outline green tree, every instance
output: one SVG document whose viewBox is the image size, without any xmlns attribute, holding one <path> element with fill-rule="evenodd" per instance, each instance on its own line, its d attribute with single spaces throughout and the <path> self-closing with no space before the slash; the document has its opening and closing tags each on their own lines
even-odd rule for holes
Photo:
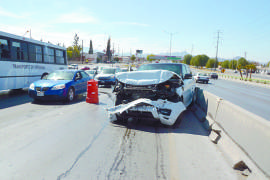
<svg viewBox="0 0 270 180">
<path fill-rule="evenodd" d="M 184 63 L 188 65 L 190 65 L 190 62 L 192 58 L 192 55 L 188 54 L 187 53 L 184 57 L 183 62 Z"/>
<path fill-rule="evenodd" d="M 243 68 L 241 64 L 238 64 L 237 69 L 239 72 L 241 77 L 240 80 L 243 80 L 242 71 Z"/>
<path fill-rule="evenodd" d="M 270 67 L 270 60 L 267 64 L 267 67 Z"/>
<path fill-rule="evenodd" d="M 201 55 L 200 59 L 201 57 L 201 65 L 199 66 L 206 66 L 206 64 L 209 59 L 209 57 L 208 56 L 203 54 L 204 55 Z"/>
<path fill-rule="evenodd" d="M 73 58 L 72 57 L 73 52 L 71 51 L 67 51 L 67 56 L 69 60 Z"/>
<path fill-rule="evenodd" d="M 214 68 L 215 64 L 217 64 L 215 59 L 212 58 L 208 60 L 206 64 L 206 68 Z"/>
<path fill-rule="evenodd" d="M 93 54 L 93 51 L 92 40 L 90 40 L 90 46 L 88 54 L 89 52 L 89 54 Z"/>
<path fill-rule="evenodd" d="M 106 54 L 107 56 L 109 61 L 111 61 L 111 55 L 112 57 L 111 48 L 111 42 L 110 44 L 111 41 L 110 36 L 107 43 Z"/>
<path fill-rule="evenodd" d="M 147 55 L 147 61 L 153 62 L 151 61 L 155 60 L 149 57 L 154 57 L 156 55 L 152 54 L 149 54 L 151 55 Z"/>
<path fill-rule="evenodd" d="M 119 62 L 119 58 L 116 56 L 115 58 L 114 56 L 114 61 L 117 62 Z"/>
<path fill-rule="evenodd" d="M 226 61 L 223 61 L 221 65 L 222 67 L 223 68 L 224 68 L 228 69 L 229 67 L 229 65 L 230 61 L 228 60 L 224 60 Z"/>
<path fill-rule="evenodd" d="M 231 60 L 229 63 L 229 69 L 236 69 L 237 67 L 237 60 Z"/>
<path fill-rule="evenodd" d="M 134 62 L 136 58 L 136 56 L 134 55 L 132 55 L 131 58 L 130 58 L 132 63 L 134 63 Z"/>
<path fill-rule="evenodd" d="M 242 64 L 241 65 L 244 69 L 246 66 L 247 64 L 248 66 L 248 62 L 245 58 L 241 57 L 238 61 L 238 64 Z"/>
</svg>

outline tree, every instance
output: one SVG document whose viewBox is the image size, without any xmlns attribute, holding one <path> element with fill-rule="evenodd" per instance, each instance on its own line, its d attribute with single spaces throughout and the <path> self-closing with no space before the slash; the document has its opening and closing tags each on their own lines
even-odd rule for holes
<svg viewBox="0 0 270 180">
<path fill-rule="evenodd" d="M 67 51 L 67 56 L 69 60 L 73 58 L 72 57 L 73 52 L 71 51 Z"/>
<path fill-rule="evenodd" d="M 79 44 L 79 38 L 76 32 L 75 34 L 73 44 L 73 46 L 77 46 L 78 48 Z"/>
<path fill-rule="evenodd" d="M 90 42 L 89 54 L 93 54 L 93 50 L 92 41 L 91 39 Z"/>
<path fill-rule="evenodd" d="M 111 48 L 110 40 L 111 42 L 110 36 L 107 43 L 106 53 L 106 57 L 107 56 L 109 61 L 111 61 L 111 55 L 112 57 Z"/>
<path fill-rule="evenodd" d="M 248 61 L 244 58 L 242 56 L 239 60 L 238 58 L 238 64 L 241 64 L 244 69 L 247 64 L 248 66 Z"/>
<path fill-rule="evenodd" d="M 201 60 L 202 58 L 201 62 L 201 66 L 206 66 L 206 64 L 209 59 L 209 57 L 208 56 L 203 54 L 202 56 L 201 54 Z"/>
<path fill-rule="evenodd" d="M 130 58 L 132 63 L 134 63 L 134 62 L 136 58 L 136 56 L 134 55 L 132 55 L 131 58 Z"/>
<path fill-rule="evenodd" d="M 237 67 L 237 60 L 231 60 L 229 63 L 229 69 L 236 69 Z"/>
<path fill-rule="evenodd" d="M 267 64 L 267 67 L 270 67 L 270 60 Z"/>
<path fill-rule="evenodd" d="M 199 67 L 197 66 L 201 66 L 201 67 L 206 65 L 207 62 L 209 58 L 207 55 L 198 55 L 196 56 L 191 58 L 190 64 Z"/>
<path fill-rule="evenodd" d="M 247 73 L 246 74 L 246 78 L 248 78 L 248 73 L 250 73 L 250 78 L 251 80 L 251 76 L 252 72 L 256 70 L 256 65 L 254 64 L 250 64 L 246 66 Z"/>
<path fill-rule="evenodd" d="M 229 65 L 230 61 L 228 60 L 224 60 L 226 61 L 223 61 L 221 65 L 222 67 L 223 68 L 224 68 L 228 69 L 229 67 Z"/>
<path fill-rule="evenodd" d="M 114 61 L 117 62 L 119 62 L 119 58 L 116 56 L 115 58 L 114 56 Z"/>
<path fill-rule="evenodd" d="M 151 55 L 147 55 L 147 61 L 153 62 L 152 61 L 155 59 L 150 58 L 156 56 L 153 54 L 149 54 Z"/>
<path fill-rule="evenodd" d="M 184 63 L 188 65 L 190 65 L 190 62 L 192 58 L 192 55 L 188 54 L 187 53 L 184 57 L 183 62 Z"/>
<path fill-rule="evenodd" d="M 211 58 L 213 59 L 209 59 L 206 64 L 206 68 L 214 68 L 215 62 L 217 64 L 215 59 Z"/>
<path fill-rule="evenodd" d="M 240 80 L 243 80 L 242 71 L 243 68 L 241 64 L 238 64 L 237 69 L 239 72 L 241 77 Z"/>
</svg>

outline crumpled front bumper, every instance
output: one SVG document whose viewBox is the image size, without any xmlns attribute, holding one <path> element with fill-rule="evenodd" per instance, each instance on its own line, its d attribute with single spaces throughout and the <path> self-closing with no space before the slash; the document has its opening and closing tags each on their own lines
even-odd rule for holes
<svg viewBox="0 0 270 180">
<path fill-rule="evenodd" d="M 182 101 L 175 103 L 166 100 L 158 99 L 157 101 L 153 101 L 149 99 L 141 98 L 127 104 L 121 104 L 117 106 L 113 107 L 107 109 L 109 114 L 109 117 L 111 121 L 116 121 L 116 115 L 121 116 L 122 113 L 131 111 L 140 113 L 141 112 L 148 112 L 152 113 L 153 117 L 154 118 L 158 120 L 163 124 L 168 125 L 173 125 L 179 116 L 186 108 L 183 103 Z M 161 112 L 161 110 L 165 110 L 163 109 L 170 110 L 170 113 L 166 115 Z"/>
</svg>

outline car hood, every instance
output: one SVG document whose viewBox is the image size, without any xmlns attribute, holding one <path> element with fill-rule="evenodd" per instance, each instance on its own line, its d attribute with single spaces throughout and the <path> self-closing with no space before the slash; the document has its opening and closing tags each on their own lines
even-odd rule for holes
<svg viewBox="0 0 270 180">
<path fill-rule="evenodd" d="M 40 87 L 51 87 L 56 85 L 65 84 L 69 82 L 71 82 L 71 80 L 41 80 L 34 82 L 34 85 Z"/>
<path fill-rule="evenodd" d="M 164 82 L 168 80 L 174 76 L 180 79 L 181 79 L 181 77 L 175 73 L 170 71 L 164 70 L 147 70 L 145 71 L 126 72 L 117 73 L 116 77 L 120 82 L 131 85 L 148 85 L 159 84 Z"/>
</svg>

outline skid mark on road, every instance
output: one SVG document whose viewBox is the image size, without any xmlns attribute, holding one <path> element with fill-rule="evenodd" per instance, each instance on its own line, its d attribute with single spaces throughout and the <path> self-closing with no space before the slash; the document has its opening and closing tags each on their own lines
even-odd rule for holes
<svg viewBox="0 0 270 180">
<path fill-rule="evenodd" d="M 57 180 L 61 180 L 63 178 L 67 177 L 72 170 L 78 162 L 87 151 L 89 151 L 89 150 L 92 146 L 94 143 L 98 138 L 102 132 L 107 126 L 109 123 L 109 121 L 106 121 L 102 126 L 100 130 L 99 130 L 97 134 L 95 134 L 95 135 L 87 147 L 78 155 L 73 163 L 70 168 L 63 173 L 58 176 L 57 179 Z"/>
<path fill-rule="evenodd" d="M 132 150 L 132 144 L 136 133 L 130 129 L 128 128 L 127 128 L 122 138 L 119 150 L 117 153 L 112 165 L 107 175 L 107 179 L 109 180 L 112 176 L 114 180 L 115 175 L 116 177 L 120 175 L 122 177 L 126 175 L 126 165 L 124 161 L 127 153 Z M 120 166 L 124 166 L 120 169 L 119 168 Z M 119 174 L 116 173 L 120 172 L 119 173 Z"/>
</svg>

